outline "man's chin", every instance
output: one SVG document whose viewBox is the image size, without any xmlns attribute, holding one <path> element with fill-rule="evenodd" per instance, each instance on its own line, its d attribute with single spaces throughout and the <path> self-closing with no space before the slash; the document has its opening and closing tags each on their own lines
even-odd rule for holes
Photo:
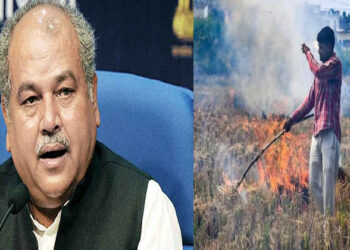
<svg viewBox="0 0 350 250">
<path fill-rule="evenodd" d="M 34 199 L 33 202 L 37 205 L 44 208 L 55 208 L 63 205 L 70 197 L 73 191 L 70 185 L 55 185 L 49 184 L 51 185 L 47 185 L 41 189 L 42 198 Z"/>
</svg>

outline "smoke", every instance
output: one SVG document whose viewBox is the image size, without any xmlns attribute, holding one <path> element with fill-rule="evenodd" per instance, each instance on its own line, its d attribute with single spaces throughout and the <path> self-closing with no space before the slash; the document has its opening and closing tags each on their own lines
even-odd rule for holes
<svg viewBox="0 0 350 250">
<path fill-rule="evenodd" d="M 315 43 L 317 34 L 322 27 L 328 25 L 328 21 L 321 21 L 303 1 L 259 0 L 235 0 L 222 2 L 221 6 L 225 11 L 225 23 L 226 29 L 225 42 L 233 51 L 235 59 L 231 69 L 231 80 L 235 89 L 243 96 L 246 110 L 258 114 L 263 111 L 267 113 L 283 113 L 290 114 L 303 100 L 308 93 L 313 81 L 313 76 L 310 70 L 304 54 L 301 51 L 301 43 L 307 43 L 315 57 L 319 59 Z"/>
</svg>

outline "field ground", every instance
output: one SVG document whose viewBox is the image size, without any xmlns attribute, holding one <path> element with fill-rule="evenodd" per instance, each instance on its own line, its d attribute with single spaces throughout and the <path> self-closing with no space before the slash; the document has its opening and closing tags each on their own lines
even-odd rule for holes
<svg viewBox="0 0 350 250">
<path fill-rule="evenodd" d="M 284 115 L 249 114 L 241 109 L 235 107 L 236 100 L 228 87 L 219 85 L 207 86 L 196 84 L 195 88 L 194 141 L 194 214 L 195 249 L 350 249 L 350 135 L 350 118 L 341 117 L 342 136 L 341 153 L 341 167 L 349 174 L 337 182 L 336 193 L 336 213 L 334 217 L 325 218 L 317 212 L 308 192 L 308 158 L 313 124 L 311 119 L 295 126 L 290 133 L 286 134 L 269 149 L 251 170 L 238 192 L 234 189 L 236 181 L 240 178 L 245 169 L 261 148 L 281 130 L 285 119 Z"/>
</svg>

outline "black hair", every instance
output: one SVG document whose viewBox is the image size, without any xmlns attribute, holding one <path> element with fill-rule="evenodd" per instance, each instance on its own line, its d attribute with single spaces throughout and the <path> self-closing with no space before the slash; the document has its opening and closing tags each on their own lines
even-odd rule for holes
<svg viewBox="0 0 350 250">
<path fill-rule="evenodd" d="M 320 32 L 319 32 L 317 36 L 317 40 L 319 43 L 328 44 L 332 46 L 332 48 L 334 48 L 335 40 L 334 32 L 329 26 L 325 26 L 327 27 L 322 28 Z"/>
</svg>

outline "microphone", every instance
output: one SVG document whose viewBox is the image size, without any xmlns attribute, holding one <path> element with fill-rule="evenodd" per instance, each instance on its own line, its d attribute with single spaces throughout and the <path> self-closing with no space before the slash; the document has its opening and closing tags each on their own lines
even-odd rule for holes
<svg viewBox="0 0 350 250">
<path fill-rule="evenodd" d="M 0 232 L 4 224 L 10 213 L 15 214 L 17 214 L 25 205 L 29 198 L 29 192 L 26 186 L 22 183 L 20 183 L 14 190 L 11 194 L 8 203 L 8 207 L 9 207 L 3 219 L 0 224 Z"/>
</svg>

